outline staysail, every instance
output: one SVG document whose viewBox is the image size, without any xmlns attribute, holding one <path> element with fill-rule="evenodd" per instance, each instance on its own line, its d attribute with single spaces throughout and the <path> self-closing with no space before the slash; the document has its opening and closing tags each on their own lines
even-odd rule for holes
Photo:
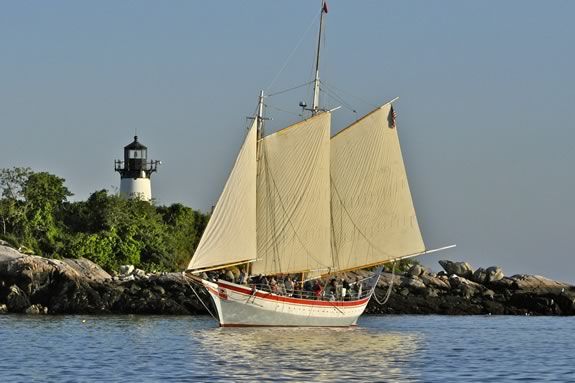
<svg viewBox="0 0 575 383">
<path fill-rule="evenodd" d="M 236 161 L 193 257 L 188 266 L 188 270 L 194 270 L 220 266 L 249 261 L 256 258 L 256 181 L 257 163 L 256 158 L 257 136 L 257 121 L 254 120 L 254 124 L 250 128 Z"/>
<path fill-rule="evenodd" d="M 330 236 L 330 189 L 329 182 L 330 160 L 330 130 L 331 116 L 329 112 L 324 112 L 265 137 L 260 141 L 257 184 L 257 249 L 258 259 L 252 265 L 252 274 L 300 273 L 320 269 L 326 271 L 332 267 Z"/>
<path fill-rule="evenodd" d="M 390 104 L 386 104 L 367 115 L 331 138 L 331 197 L 332 241 L 336 270 L 349 270 L 382 263 L 405 256 L 423 252 L 425 248 L 414 209 L 400 147 L 395 121 L 394 113 Z"/>
</svg>

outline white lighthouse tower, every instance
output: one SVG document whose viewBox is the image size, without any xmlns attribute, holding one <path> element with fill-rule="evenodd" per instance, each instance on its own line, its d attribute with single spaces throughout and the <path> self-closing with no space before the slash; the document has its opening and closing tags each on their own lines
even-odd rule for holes
<svg viewBox="0 0 575 383">
<path fill-rule="evenodd" d="M 134 136 L 134 141 L 128 145 L 124 147 L 124 160 L 115 160 L 115 171 L 119 172 L 121 177 L 120 190 L 120 195 L 125 198 L 138 198 L 149 202 L 152 198 L 150 177 L 152 173 L 157 171 L 157 165 L 161 164 L 161 161 L 147 160 L 147 147 L 142 144 L 138 141 L 138 136 Z"/>
</svg>

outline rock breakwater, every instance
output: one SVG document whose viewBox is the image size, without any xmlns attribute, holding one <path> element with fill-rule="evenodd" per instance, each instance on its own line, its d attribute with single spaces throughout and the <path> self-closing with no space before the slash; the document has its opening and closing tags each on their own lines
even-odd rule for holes
<svg viewBox="0 0 575 383">
<path fill-rule="evenodd" d="M 149 274 L 129 266 L 121 269 L 118 275 L 112 276 L 95 264 L 85 259 L 72 259 L 58 260 L 23 254 L 4 245 L 0 245 L 0 313 L 55 314 L 205 314 L 206 310 L 191 289 L 187 281 L 178 273 Z M 383 273 L 376 289 L 377 298 L 370 301 L 366 314 L 437 314 L 460 315 L 468 314 L 555 315 L 575 315 L 575 287 L 535 275 L 514 275 L 508 278 L 499 267 L 480 268 L 474 271 L 469 264 L 461 262 L 440 261 L 444 271 L 434 274 L 417 264 L 403 274 Z M 196 288 L 205 303 L 211 301 L 204 290 Z M 347 279 L 353 280 L 363 272 L 347 274 Z M 389 300 L 381 306 L 378 302 L 383 300 L 391 288 Z"/>
<path fill-rule="evenodd" d="M 500 267 L 478 268 L 475 272 L 468 263 L 443 260 L 438 263 L 445 269 L 438 273 L 430 273 L 417 264 L 401 275 L 393 275 L 389 273 L 383 273 L 376 289 L 377 298 L 381 302 L 391 288 L 391 293 L 386 304 L 381 305 L 373 298 L 365 313 L 378 314 L 437 314 L 460 315 L 474 314 L 513 315 L 575 315 L 575 287 L 540 276 L 520 274 L 506 277 Z"/>
<path fill-rule="evenodd" d="M 22 254 L 13 249 L 0 245 L 0 313 L 61 314 L 193 314 L 205 313 L 205 309 L 193 293 L 181 274 L 175 273 L 147 274 L 139 271 L 125 278 L 114 278 L 97 265 L 86 259 L 75 259 L 57 260 Z M 206 294 L 199 289 L 195 290 L 200 294 Z M 208 299 L 207 293 L 203 298 Z"/>
</svg>

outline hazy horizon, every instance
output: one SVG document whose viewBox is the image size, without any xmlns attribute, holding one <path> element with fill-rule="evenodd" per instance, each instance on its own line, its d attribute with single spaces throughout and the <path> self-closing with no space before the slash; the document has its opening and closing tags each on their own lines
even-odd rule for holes
<svg viewBox="0 0 575 383">
<path fill-rule="evenodd" d="M 502 266 L 505 274 L 530 273 L 574 283 L 575 259 L 569 241 L 575 231 L 575 204 L 569 194 L 575 187 L 571 164 L 575 164 L 574 138 L 575 60 L 575 28 L 571 19 L 575 4 L 567 1 L 445 2 L 412 1 L 408 2 L 329 0 L 321 77 L 330 93 L 322 98 L 326 107 L 344 106 L 333 113 L 335 132 L 378 105 L 400 96 L 395 106 L 402 149 L 419 221 L 428 249 L 456 243 L 457 249 L 420 258 L 423 263 L 439 270 L 438 259 L 464 260 L 476 267 Z M 119 188 L 119 175 L 113 171 L 113 160 L 122 157 L 123 146 L 131 142 L 136 130 L 150 157 L 164 162 L 152 177 L 153 194 L 159 204 L 179 202 L 206 212 L 215 204 L 243 138 L 246 119 L 255 109 L 260 88 L 269 94 L 311 81 L 320 1 L 299 0 L 287 2 L 221 0 L 217 2 L 182 1 L 0 2 L 0 43 L 3 58 L 0 62 L 0 168 L 24 166 L 62 176 L 77 201 L 87 198 L 94 190 Z M 270 131 L 299 120 L 299 100 L 310 102 L 310 86 L 267 99 Z"/>
</svg>

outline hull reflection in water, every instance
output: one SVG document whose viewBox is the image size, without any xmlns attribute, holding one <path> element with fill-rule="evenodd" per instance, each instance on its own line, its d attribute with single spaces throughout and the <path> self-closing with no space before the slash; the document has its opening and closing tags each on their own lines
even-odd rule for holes
<svg viewBox="0 0 575 383">
<path fill-rule="evenodd" d="M 210 354 L 210 361 L 219 368 L 218 376 L 227 376 L 241 380 L 246 380 L 248 375 L 259 381 L 275 380 L 332 382 L 337 381 L 383 381 L 406 382 L 416 380 L 421 377 L 405 366 L 413 366 L 411 359 L 416 358 L 422 347 L 423 337 L 417 333 L 384 333 L 360 327 L 350 328 L 236 328 L 231 329 L 215 328 L 191 332 L 190 336 L 203 353 Z"/>
</svg>

